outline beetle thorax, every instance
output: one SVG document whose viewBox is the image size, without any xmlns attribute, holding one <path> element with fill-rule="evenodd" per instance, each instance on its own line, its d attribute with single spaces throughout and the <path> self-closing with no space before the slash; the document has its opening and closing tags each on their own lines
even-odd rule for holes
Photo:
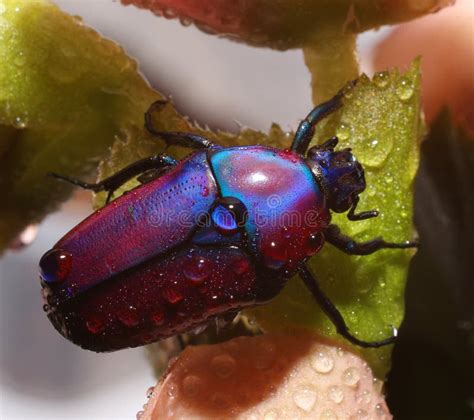
<svg viewBox="0 0 474 420">
<path fill-rule="evenodd" d="M 361 164 L 356 160 L 350 149 L 344 149 L 339 151 L 335 151 L 331 148 L 326 148 L 317 146 L 310 149 L 308 153 L 308 161 L 317 179 L 324 191 L 329 208 L 333 211 L 338 212 L 344 212 L 350 209 L 360 193 L 365 190 L 366 185 L 365 180 L 364 171 Z"/>
</svg>

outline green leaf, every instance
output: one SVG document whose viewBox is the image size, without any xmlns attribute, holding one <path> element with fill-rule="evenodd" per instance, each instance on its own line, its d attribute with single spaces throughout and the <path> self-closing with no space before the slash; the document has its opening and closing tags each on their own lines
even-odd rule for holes
<svg viewBox="0 0 474 420">
<path fill-rule="evenodd" d="M 0 253 L 28 224 L 38 222 L 71 193 L 71 187 L 47 177 L 47 173 L 52 171 L 76 177 L 83 177 L 96 169 L 98 163 L 108 152 L 108 148 L 118 136 L 143 136 L 143 115 L 149 104 L 160 97 L 138 73 L 136 62 L 127 56 L 122 48 L 82 24 L 81 20 L 61 12 L 59 8 L 45 0 L 0 0 L 0 189 L 4 197 L 0 212 Z"/>
<path fill-rule="evenodd" d="M 349 222 L 345 215 L 334 215 L 333 222 L 339 225 L 342 231 L 360 241 L 382 236 L 388 241 L 401 242 L 413 239 L 412 225 L 413 181 L 418 164 L 418 148 L 423 129 L 420 117 L 420 77 L 418 63 L 414 63 L 404 76 L 395 71 L 376 74 L 372 81 L 362 75 L 355 88 L 346 90 L 344 104 L 341 110 L 329 117 L 317 131 L 317 141 L 320 142 L 336 134 L 341 141 L 339 147 L 351 147 L 355 155 L 365 168 L 367 187 L 361 198 L 358 210 L 378 209 L 380 213 L 379 218 L 356 222 Z M 384 250 L 368 256 L 348 256 L 327 244 L 320 253 L 311 259 L 311 269 L 317 275 L 322 287 L 341 311 L 352 332 L 358 337 L 365 340 L 379 340 L 392 335 L 391 326 L 399 327 L 403 317 L 404 303 L 404 290 L 409 261 L 414 252 L 410 250 Z M 343 344 L 347 344 L 336 334 L 335 329 L 318 307 L 299 279 L 294 277 L 279 297 L 269 304 L 249 312 L 265 330 L 272 331 L 287 327 L 302 326 L 318 331 L 321 335 L 335 338 Z M 354 350 L 363 353 L 379 377 L 384 377 L 390 365 L 391 346 L 378 349 Z"/>
</svg>

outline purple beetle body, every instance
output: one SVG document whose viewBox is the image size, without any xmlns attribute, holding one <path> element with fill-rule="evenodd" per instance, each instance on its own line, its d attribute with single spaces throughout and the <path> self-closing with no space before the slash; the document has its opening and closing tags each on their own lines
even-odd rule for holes
<svg viewBox="0 0 474 420">
<path fill-rule="evenodd" d="M 170 143 L 200 149 L 180 162 L 163 154 L 140 160 L 97 184 L 89 184 L 58 175 L 56 177 L 95 191 L 106 190 L 110 194 L 125 181 L 154 169 L 154 178 L 115 200 L 90 216 L 62 238 L 40 261 L 41 277 L 47 315 L 60 333 L 82 347 L 96 351 L 109 351 L 141 345 L 200 327 L 215 318 L 234 314 L 243 308 L 263 304 L 277 295 L 289 277 L 297 272 L 314 297 L 342 335 L 353 343 L 364 347 L 376 347 L 392 343 L 395 337 L 373 342 L 363 341 L 352 335 L 337 309 L 324 294 L 313 275 L 305 265 L 305 261 L 320 250 L 325 240 L 348 254 L 365 255 L 384 248 L 409 248 L 417 245 L 413 243 L 390 243 L 380 239 L 359 243 L 342 234 L 336 225 L 330 225 L 330 211 L 345 212 L 350 220 L 355 221 L 378 216 L 375 210 L 355 213 L 360 194 L 365 188 L 364 170 L 348 149 L 336 151 L 337 137 L 308 150 L 316 123 L 341 105 L 342 93 L 317 107 L 301 122 L 290 149 L 284 150 L 264 146 L 222 147 L 192 133 L 158 133 L 150 124 L 150 112 L 158 102 L 151 107 L 145 118 L 147 130 Z"/>
<path fill-rule="evenodd" d="M 46 256 L 56 251 L 70 255 L 66 277 L 61 281 L 48 283 L 43 275 L 44 295 L 48 305 L 48 316 L 61 333 L 83 347 L 98 351 L 108 351 L 142 344 L 183 332 L 207 322 L 210 318 L 268 301 L 280 291 L 286 277 L 293 273 L 298 263 L 319 250 L 323 243 L 321 231 L 328 224 L 330 217 L 322 194 L 309 167 L 297 153 L 261 146 L 249 146 L 196 152 L 159 178 L 136 188 L 94 213 L 62 238 Z M 199 222 L 213 211 L 213 204 L 219 196 L 239 198 L 249 213 L 243 228 L 250 249 L 240 249 L 241 233 L 221 234 L 213 227 Z"/>
</svg>

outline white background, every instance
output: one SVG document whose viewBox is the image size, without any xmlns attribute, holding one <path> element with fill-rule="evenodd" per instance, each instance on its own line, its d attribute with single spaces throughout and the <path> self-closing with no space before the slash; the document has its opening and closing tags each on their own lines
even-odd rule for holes
<svg viewBox="0 0 474 420">
<path fill-rule="evenodd" d="M 37 264 L 42 254 L 66 232 L 90 212 L 87 203 L 75 202 L 45 221 L 34 244 L 21 252 L 7 254 L 0 262 L 0 419 L 56 419 L 65 418 L 88 419 L 98 418 L 133 419 L 145 401 L 145 391 L 155 381 L 142 349 L 127 350 L 111 354 L 95 354 L 75 347 L 56 333 L 43 313 L 37 278 Z M 266 130 L 273 121 L 279 122 L 284 129 L 295 128 L 299 120 L 311 109 L 309 79 L 300 50 L 283 53 L 252 48 L 203 34 L 193 27 L 184 28 L 176 21 L 168 21 L 132 7 L 125 7 L 111 0 L 56 0 L 65 11 L 82 16 L 86 23 L 101 31 L 104 36 L 117 40 L 132 55 L 139 59 L 142 71 L 154 86 L 166 94 L 172 94 L 175 102 L 181 111 L 213 127 L 237 131 L 236 120 L 242 124 Z M 381 36 L 380 32 L 363 35 L 360 51 L 366 58 L 372 45 Z"/>
</svg>

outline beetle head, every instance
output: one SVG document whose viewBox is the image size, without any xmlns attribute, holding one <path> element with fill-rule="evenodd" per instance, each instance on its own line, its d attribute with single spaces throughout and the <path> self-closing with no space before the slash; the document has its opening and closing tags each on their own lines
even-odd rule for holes
<svg viewBox="0 0 474 420">
<path fill-rule="evenodd" d="M 308 159 L 313 172 L 322 185 L 325 192 L 329 208 L 338 213 L 347 211 L 352 207 L 358 196 L 366 187 L 364 172 L 362 165 L 357 161 L 349 148 L 336 151 L 334 149 L 338 141 L 335 136 L 323 144 L 311 148 L 308 152 Z"/>
</svg>

